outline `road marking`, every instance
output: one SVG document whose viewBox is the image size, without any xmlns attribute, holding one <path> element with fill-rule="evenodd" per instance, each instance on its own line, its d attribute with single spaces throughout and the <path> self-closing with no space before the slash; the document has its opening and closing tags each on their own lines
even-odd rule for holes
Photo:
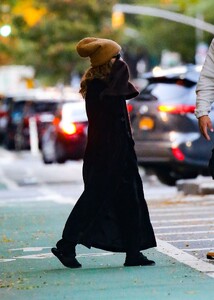
<svg viewBox="0 0 214 300">
<path fill-rule="evenodd" d="M 210 233 L 208 234 L 213 233 L 214 233 L 214 230 L 208 230 L 210 231 L 205 230 L 207 231 L 196 231 L 180 232 L 174 232 L 170 231 L 172 232 L 157 233 L 154 235 L 158 236 L 162 236 L 173 235 L 173 236 L 178 235 L 189 235 L 200 234 L 207 233 L 205 234 Z"/>
<path fill-rule="evenodd" d="M 214 238 L 208 238 L 204 239 L 203 238 L 199 239 L 193 239 L 179 240 L 167 240 L 168 243 L 172 243 L 183 242 L 189 242 L 204 241 L 213 241 L 214 239 Z"/>
<path fill-rule="evenodd" d="M 181 213 L 185 216 L 194 215 L 198 215 L 198 214 L 202 215 L 202 214 L 204 215 L 209 214 L 213 214 L 211 210 L 210 211 L 210 207 L 208 211 L 185 211 L 184 215 L 183 213 Z M 172 213 L 174 212 L 170 212 L 166 213 L 165 212 L 161 213 L 153 213 L 149 214 L 153 217 L 164 216 L 180 216 L 181 214 L 180 212 Z M 214 211 L 214 206 L 213 209 Z"/>
<path fill-rule="evenodd" d="M 153 220 L 152 222 L 153 224 L 158 223 L 162 224 L 163 223 L 182 223 L 187 222 L 187 223 L 195 221 L 199 222 L 214 221 L 214 217 L 210 217 L 212 218 L 194 218 L 182 219 L 164 220 Z"/>
<path fill-rule="evenodd" d="M 196 270 L 204 273 L 213 278 L 214 278 L 214 265 L 211 264 L 207 262 L 200 260 L 197 258 L 187 253 L 186 254 L 187 249 L 184 251 L 175 247 L 167 242 L 157 239 L 157 251 L 158 251 L 177 260 L 178 261 Z M 0 263 L 10 262 L 15 261 L 18 259 L 43 259 L 52 258 L 53 254 L 51 252 L 47 253 L 43 253 L 35 254 L 30 255 L 16 256 L 11 259 L 0 259 Z M 111 252 L 99 252 L 97 253 L 85 253 L 77 255 L 77 257 L 100 257 L 105 256 L 114 255 L 117 253 Z M 44 249 L 48 249 L 51 247 L 26 247 L 28 248 L 24 248 L 10 249 L 10 251 L 16 251 L 21 250 L 24 252 L 41 251 Z"/>
<path fill-rule="evenodd" d="M 183 249 L 180 250 L 182 250 L 190 252 L 191 251 L 198 251 L 209 250 L 210 252 L 211 248 L 210 247 L 207 247 L 203 248 L 191 248 L 185 249 L 187 248 Z"/>
<path fill-rule="evenodd" d="M 24 203 L 27 202 L 31 202 L 49 201 L 64 204 L 69 204 L 74 205 L 76 202 L 78 200 L 71 197 L 67 197 L 59 196 L 55 194 L 50 194 L 46 196 L 29 196 L 25 197 L 21 195 L 18 196 L 20 197 L 12 198 L 14 197 L 9 198 L 8 196 L 7 200 L 1 200 L 1 205 L 8 205 L 8 201 L 13 202 L 20 202 Z"/>
<path fill-rule="evenodd" d="M 24 252 L 39 252 L 43 250 L 44 249 L 49 249 L 52 247 L 28 247 L 24 248 L 21 248 L 9 249 L 9 251 L 20 251 L 20 250 Z"/>
<path fill-rule="evenodd" d="M 33 254 L 31 255 L 17 256 L 12 257 L 15 259 L 45 259 L 50 258 L 54 255 L 51 253 L 43 253 L 41 254 Z"/>
<path fill-rule="evenodd" d="M 186 212 L 189 208 L 192 211 L 199 211 L 199 212 L 203 211 L 204 208 L 209 209 L 210 209 L 211 212 L 214 208 L 214 205 L 209 205 L 205 207 L 201 206 L 196 207 L 190 206 L 181 207 L 167 208 L 168 207 L 164 208 L 151 208 L 151 211 L 158 212 Z"/>
<path fill-rule="evenodd" d="M 157 250 L 162 253 L 169 256 L 186 265 L 187 265 L 196 270 L 204 273 L 208 275 L 209 276 L 213 277 L 214 269 L 214 265 L 211 264 L 207 262 L 205 262 L 187 253 L 182 250 L 177 248 L 170 244 L 164 241 L 157 239 Z M 213 273 L 208 273 L 211 272 Z"/>
<path fill-rule="evenodd" d="M 32 254 L 28 255 L 14 256 L 13 258 L 9 259 L 0 259 L 0 263 L 9 262 L 14 261 L 18 259 L 43 259 L 52 258 L 54 255 L 50 252 L 46 253 Z M 117 253 L 109 252 L 98 252 L 96 253 L 90 253 L 78 254 L 77 256 L 78 258 L 83 257 L 100 257 L 105 256 L 114 255 Z M 49 249 L 52 247 L 30 247 L 28 248 L 23 248 L 11 249 L 8 251 L 17 251 L 21 250 L 24 252 L 41 251 L 44 249 Z"/>
<path fill-rule="evenodd" d="M 155 230 L 156 229 L 164 229 L 179 228 L 185 228 L 189 227 L 187 228 L 194 227 L 192 228 L 197 227 L 206 227 L 208 226 L 213 227 L 214 225 L 212 224 L 191 224 L 193 225 L 187 224 L 189 225 L 179 225 L 163 226 L 153 226 Z M 152 222 L 153 224 L 153 221 Z"/>
<path fill-rule="evenodd" d="M 0 259 L 0 263 L 5 262 L 9 262 L 17 260 L 15 259 Z"/>
</svg>

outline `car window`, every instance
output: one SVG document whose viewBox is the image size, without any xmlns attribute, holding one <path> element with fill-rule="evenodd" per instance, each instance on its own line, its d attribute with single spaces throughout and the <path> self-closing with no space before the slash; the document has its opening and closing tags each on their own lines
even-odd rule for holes
<svg viewBox="0 0 214 300">
<path fill-rule="evenodd" d="M 23 111 L 23 107 L 24 109 L 25 102 L 21 101 L 17 102 L 14 102 L 12 108 L 12 112 L 22 113 Z"/>
<path fill-rule="evenodd" d="M 11 119 L 12 123 L 16 124 L 20 122 L 22 118 L 23 114 L 23 113 L 25 102 L 21 101 L 19 102 L 14 102 L 11 110 Z"/>
<path fill-rule="evenodd" d="M 179 98 L 187 94 L 189 88 L 186 88 L 186 87 L 174 84 L 166 84 L 160 83 L 162 84 L 156 84 L 150 93 L 158 99 L 164 99 L 165 101 L 172 100 L 172 96 L 174 98 L 180 97 Z"/>
<path fill-rule="evenodd" d="M 63 105 L 62 110 L 62 118 L 67 121 L 76 121 L 78 122 L 87 121 L 87 119 L 84 102 L 75 102 L 73 103 L 67 103 Z"/>
<path fill-rule="evenodd" d="M 34 109 L 36 113 L 46 112 L 50 112 L 54 113 L 55 112 L 57 107 L 57 103 L 53 102 L 52 103 L 50 102 L 37 102 L 39 103 L 34 103 Z"/>
<path fill-rule="evenodd" d="M 190 102 L 195 102 L 195 84 L 193 85 L 183 85 L 182 81 L 178 81 L 175 85 L 175 83 L 152 83 L 150 84 L 141 92 L 139 101 L 151 101 L 158 100 L 165 103 L 170 102 L 175 102 L 179 101 L 180 102 L 182 98 L 186 102 L 188 97 Z"/>
</svg>

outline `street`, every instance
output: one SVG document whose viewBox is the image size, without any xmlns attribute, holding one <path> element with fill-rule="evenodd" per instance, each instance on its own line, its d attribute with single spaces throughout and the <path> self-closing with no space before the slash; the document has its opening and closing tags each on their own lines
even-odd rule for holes
<svg viewBox="0 0 214 300">
<path fill-rule="evenodd" d="M 206 260 L 206 252 L 213 249 L 214 233 L 214 195 L 185 195 L 174 187 L 170 187 L 162 184 L 153 176 L 145 176 L 144 172 L 140 169 L 144 185 L 145 195 L 148 205 L 158 244 L 157 248 L 145 251 L 146 255 L 157 262 L 155 267 L 139 267 L 123 268 L 124 254 L 117 254 L 96 249 L 88 249 L 79 245 L 77 249 L 78 257 L 84 268 L 77 270 L 66 269 L 52 256 L 50 249 L 60 237 L 67 216 L 83 190 L 82 173 L 82 161 L 74 161 L 59 165 L 43 165 L 40 156 L 34 156 L 28 151 L 16 152 L 8 152 L 0 147 L 0 240 L 1 244 L 0 265 L 0 296 L 1 300 L 25 299 L 80 299 L 149 299 L 197 299 L 212 299 L 214 295 L 213 279 L 214 275 L 214 262 Z"/>
</svg>

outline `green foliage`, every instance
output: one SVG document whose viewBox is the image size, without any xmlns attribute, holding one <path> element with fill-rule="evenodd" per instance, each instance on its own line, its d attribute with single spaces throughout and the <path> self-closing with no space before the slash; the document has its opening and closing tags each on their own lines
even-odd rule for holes
<svg viewBox="0 0 214 300">
<path fill-rule="evenodd" d="M 114 0 L 90 0 L 86 1 L 78 0 L 27 0 L 25 2 L 34 3 L 35 8 L 45 8 L 46 12 L 37 23 L 32 26 L 29 25 L 23 15 L 13 14 L 13 7 L 21 2 L 20 0 L 1 0 L 0 7 L 0 27 L 2 20 L 9 20 L 13 26 L 12 28 L 13 32 L 9 43 L 2 43 L 0 46 L 1 52 L 10 57 L 14 63 L 25 64 L 29 64 L 35 66 L 37 72 L 37 76 L 44 78 L 49 78 L 53 83 L 59 80 L 63 82 L 69 82 L 71 72 L 74 71 L 82 72 L 88 66 L 88 60 L 84 60 L 77 55 L 76 50 L 76 45 L 79 40 L 87 36 L 94 36 L 114 39 L 123 46 L 124 51 L 130 55 L 140 58 L 142 56 L 146 57 L 150 62 L 151 66 L 159 62 L 161 53 L 164 49 L 181 53 L 182 58 L 184 62 L 190 63 L 194 62 L 194 57 L 196 45 L 199 41 L 194 28 L 189 26 L 180 24 L 175 22 L 149 16 L 129 14 L 125 14 L 125 23 L 122 28 L 116 29 L 112 29 L 111 22 L 112 7 L 118 1 Z M 120 3 L 142 5 L 160 8 L 188 15 L 194 17 L 203 15 L 204 20 L 214 24 L 213 0 L 121 0 Z M 213 36 L 208 33 L 201 33 L 201 39 L 209 44 Z M 5 13 L 1 12 L 2 4 L 10 6 L 10 12 Z M 5 56 L 0 57 L 0 64 Z"/>
<path fill-rule="evenodd" d="M 123 40 L 128 46 L 129 50 L 134 49 L 142 49 L 142 53 L 146 47 L 148 53 L 149 53 L 151 65 L 153 65 L 159 62 L 162 50 L 166 49 L 170 51 L 182 53 L 181 54 L 183 62 L 188 63 L 194 63 L 195 50 L 198 42 L 203 41 L 207 42 L 208 45 L 212 38 L 212 34 L 203 32 L 201 32 L 201 38 L 198 37 L 198 33 L 195 28 L 175 22 L 150 16 L 140 15 L 130 15 L 132 14 L 126 16 L 126 25 L 129 30 L 126 30 Z M 209 0 L 205 1 L 201 0 L 143 0 L 134 1 L 128 1 L 133 4 L 154 7 L 172 11 L 177 13 L 181 13 L 193 17 L 203 16 L 206 21 L 214 24 L 214 13 L 212 9 L 213 5 L 213 0 Z M 126 32 L 134 32 L 137 34 L 126 35 Z M 125 0 L 120 2 L 128 3 L 129 2 Z"/>
</svg>

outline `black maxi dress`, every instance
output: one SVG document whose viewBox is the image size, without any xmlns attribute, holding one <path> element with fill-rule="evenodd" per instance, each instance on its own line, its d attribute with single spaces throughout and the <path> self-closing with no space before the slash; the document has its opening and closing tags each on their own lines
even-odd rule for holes
<svg viewBox="0 0 214 300">
<path fill-rule="evenodd" d="M 86 109 L 89 123 L 88 130 L 88 139 L 83 164 L 83 170 L 84 190 L 72 211 L 66 222 L 62 237 L 64 242 L 75 244 L 82 244 L 89 248 L 94 247 L 115 252 L 127 252 L 144 250 L 156 246 L 156 242 L 148 211 L 147 205 L 145 200 L 141 178 L 139 174 L 136 156 L 134 147 L 126 104 L 126 100 L 132 98 L 138 94 L 137 90 L 134 87 L 129 81 L 129 73 L 128 68 L 125 62 L 121 60 L 117 60 L 113 65 L 108 84 L 104 81 L 99 79 L 94 79 L 88 82 L 86 98 Z"/>
</svg>

